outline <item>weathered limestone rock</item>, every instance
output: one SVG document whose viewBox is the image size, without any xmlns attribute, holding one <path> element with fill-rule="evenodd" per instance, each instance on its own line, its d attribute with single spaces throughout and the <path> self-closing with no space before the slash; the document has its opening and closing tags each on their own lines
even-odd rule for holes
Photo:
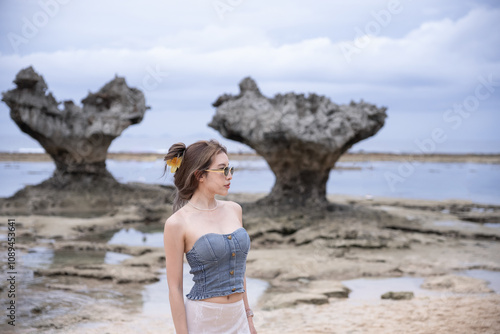
<svg viewBox="0 0 500 334">
<path fill-rule="evenodd" d="M 309 304 L 320 305 L 328 303 L 328 297 L 322 294 L 316 294 L 300 292 L 291 292 L 284 294 L 275 294 L 269 297 L 262 307 L 265 310 L 290 307 L 294 306 L 298 304 Z"/>
<path fill-rule="evenodd" d="M 352 291 L 340 282 L 336 281 L 324 280 L 316 280 L 309 283 L 309 292 L 316 294 L 322 294 L 330 298 L 348 298 L 349 294 Z"/>
<path fill-rule="evenodd" d="M 59 109 L 59 104 L 51 93 L 45 93 L 48 87 L 42 76 L 36 73 L 31 66 L 17 73 L 14 83 L 18 86 L 12 90 L 4 92 L 2 100 L 11 108 L 10 116 L 23 131 L 38 141 L 50 156 L 54 159 L 56 166 L 52 181 L 58 184 L 66 184 L 76 181 L 87 181 L 104 180 L 111 183 L 117 183 L 106 169 L 105 161 L 108 148 L 113 140 L 121 134 L 128 126 L 141 122 L 146 110 L 144 94 L 137 89 L 128 87 L 124 78 L 116 77 L 95 93 L 89 93 L 87 97 L 82 100 L 83 108 L 76 105 L 71 101 L 65 101 L 63 110 Z"/>
<path fill-rule="evenodd" d="M 356 143 L 376 134 L 384 124 L 386 116 L 386 108 L 380 108 L 362 101 L 358 103 L 352 102 L 348 105 L 337 105 L 326 97 L 312 94 L 306 97 L 302 94 L 288 93 L 284 95 L 278 94 L 273 98 L 268 98 L 262 95 L 253 79 L 248 77 L 240 82 L 240 95 L 234 96 L 225 94 L 219 97 L 213 105 L 218 108 L 209 126 L 217 130 L 225 137 L 248 145 L 265 158 L 276 177 L 275 184 L 270 194 L 259 203 L 291 208 L 325 208 L 327 204 L 326 193 L 326 184 L 331 170 L 340 156 Z"/>
<path fill-rule="evenodd" d="M 74 276 L 86 278 L 91 278 L 101 280 L 112 280 L 113 282 L 121 284 L 126 283 L 150 283 L 159 281 L 157 273 L 150 269 L 142 268 L 138 271 L 136 267 L 104 264 L 99 264 L 97 265 L 91 265 L 69 266 L 58 268 L 38 269 L 33 272 L 37 276 Z"/>
<path fill-rule="evenodd" d="M 105 161 L 109 145 L 126 128 L 141 121 L 147 108 L 143 93 L 137 89 L 128 87 L 124 78 L 116 77 L 96 93 L 90 93 L 82 100 L 83 108 L 78 107 L 71 101 L 65 101 L 63 110 L 59 109 L 59 104 L 50 93 L 46 93 L 47 85 L 42 77 L 30 67 L 20 71 L 17 75 L 15 81 L 17 88 L 3 93 L 3 100 L 10 108 L 11 117 L 21 129 L 39 142 L 55 161 L 56 169 L 52 177 L 39 184 L 25 187 L 9 198 L 0 198 L 0 213 L 11 215 L 59 215 L 79 217 L 94 217 L 115 212 L 119 207 L 126 208 L 131 204 L 140 206 L 144 221 L 153 221 L 164 218 L 168 212 L 164 204 L 170 202 L 174 187 L 135 183 L 121 184 L 107 171 Z"/>
</svg>

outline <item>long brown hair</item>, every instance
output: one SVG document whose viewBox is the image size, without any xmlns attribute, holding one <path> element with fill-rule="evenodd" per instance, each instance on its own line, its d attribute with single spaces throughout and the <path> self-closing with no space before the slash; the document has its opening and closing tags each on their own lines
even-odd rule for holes
<svg viewBox="0 0 500 334">
<path fill-rule="evenodd" d="M 163 160 L 166 161 L 176 157 L 182 157 L 182 161 L 179 167 L 175 172 L 174 177 L 174 184 L 176 188 L 175 197 L 173 203 L 173 212 L 175 212 L 185 205 L 192 196 L 198 187 L 200 177 L 207 173 L 205 170 L 209 168 L 213 161 L 213 157 L 222 152 L 227 154 L 227 150 L 225 146 L 221 145 L 217 140 L 213 139 L 208 141 L 204 140 L 197 141 L 187 147 L 184 143 L 179 142 L 172 145 Z M 165 164 L 164 175 L 167 170 L 167 164 Z"/>
</svg>

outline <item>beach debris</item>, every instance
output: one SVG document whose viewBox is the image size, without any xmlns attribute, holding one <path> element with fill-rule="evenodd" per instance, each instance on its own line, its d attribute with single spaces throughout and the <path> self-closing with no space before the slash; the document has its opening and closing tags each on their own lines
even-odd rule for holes
<svg viewBox="0 0 500 334">
<path fill-rule="evenodd" d="M 410 300 L 414 298 L 414 293 L 410 291 L 409 292 L 405 291 L 395 292 L 391 291 L 384 293 L 381 297 L 381 299 L 403 300 Z"/>
<path fill-rule="evenodd" d="M 141 122 L 147 108 L 144 95 L 140 90 L 128 87 L 123 77 L 116 77 L 105 85 L 97 93 L 89 93 L 82 101 L 82 107 L 76 105 L 71 101 L 63 101 L 63 109 L 59 108 L 60 104 L 51 93 L 47 93 L 48 86 L 43 78 L 30 66 L 18 72 L 14 81 L 16 88 L 2 93 L 2 100 L 10 107 L 10 116 L 14 120 L 21 130 L 37 140 L 54 161 L 56 166 L 53 176 L 53 182 L 64 185 L 76 180 L 86 179 L 92 181 L 99 179 L 105 179 L 109 182 L 116 182 L 111 174 L 107 171 L 105 162 L 108 149 L 112 141 L 119 136 L 128 126 Z"/>
<path fill-rule="evenodd" d="M 326 97 L 311 93 L 307 97 L 303 94 L 288 93 L 284 95 L 278 94 L 271 98 L 264 96 L 253 79 L 248 77 L 239 82 L 240 94 L 235 96 L 227 94 L 221 95 L 212 105 L 217 108 L 209 126 L 220 132 L 222 136 L 248 145 L 266 160 L 276 177 L 275 183 L 270 193 L 265 198 L 258 200 L 260 204 L 272 206 L 303 209 L 307 207 L 321 210 L 327 207 L 326 186 L 330 171 L 340 157 L 344 153 L 356 143 L 374 135 L 383 127 L 386 118 L 385 107 L 379 107 L 362 101 L 345 105 L 336 104 Z"/>
</svg>

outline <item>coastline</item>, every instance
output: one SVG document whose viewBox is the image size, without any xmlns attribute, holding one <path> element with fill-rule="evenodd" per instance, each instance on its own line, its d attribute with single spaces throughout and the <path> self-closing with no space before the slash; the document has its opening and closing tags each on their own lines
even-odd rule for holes
<svg viewBox="0 0 500 334">
<path fill-rule="evenodd" d="M 433 154 L 385 153 L 381 152 L 351 153 L 347 152 L 340 157 L 339 162 L 379 161 L 411 161 L 432 162 L 455 163 L 471 163 L 500 164 L 500 153 L 494 154 L 474 154 L 470 153 L 460 154 L 451 154 L 437 153 Z M 28 153 L 0 152 L 0 161 L 11 161 L 38 162 L 53 161 L 47 153 Z M 109 152 L 106 159 L 120 160 L 151 161 L 162 160 L 165 154 L 153 153 L 110 152 Z M 262 158 L 254 153 L 229 153 L 229 158 L 236 160 L 245 160 Z"/>
</svg>

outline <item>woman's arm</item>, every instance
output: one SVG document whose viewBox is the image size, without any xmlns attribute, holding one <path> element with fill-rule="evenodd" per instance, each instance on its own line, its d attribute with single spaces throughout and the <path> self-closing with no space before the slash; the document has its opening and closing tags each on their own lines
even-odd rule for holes
<svg viewBox="0 0 500 334">
<path fill-rule="evenodd" d="M 246 275 L 245 273 L 244 280 L 244 287 L 245 293 L 244 291 L 243 298 L 245 307 L 245 311 L 246 310 L 250 309 L 247 296 L 246 279 Z M 232 202 L 235 208 L 236 213 L 241 223 L 241 227 L 243 225 L 242 222 L 242 209 L 240 205 L 238 203 Z M 248 317 L 248 321 L 251 334 L 257 334 L 257 332 L 254 326 L 253 321 L 253 315 L 252 317 Z"/>
<path fill-rule="evenodd" d="M 245 308 L 245 310 L 251 309 L 248 302 L 246 284 L 246 274 L 244 277 L 244 289 L 245 291 L 243 297 Z M 253 321 L 253 316 L 247 318 L 248 320 L 250 330 L 251 334 L 257 334 L 257 332 L 254 326 Z"/>
<path fill-rule="evenodd" d="M 183 293 L 183 265 L 184 243 L 184 233 L 182 227 L 182 225 L 172 221 L 169 219 L 165 222 L 164 235 L 164 243 L 166 262 L 167 279 L 169 290 L 169 297 L 172 316 L 175 328 L 177 334 L 188 334 L 186 316 Z"/>
</svg>

